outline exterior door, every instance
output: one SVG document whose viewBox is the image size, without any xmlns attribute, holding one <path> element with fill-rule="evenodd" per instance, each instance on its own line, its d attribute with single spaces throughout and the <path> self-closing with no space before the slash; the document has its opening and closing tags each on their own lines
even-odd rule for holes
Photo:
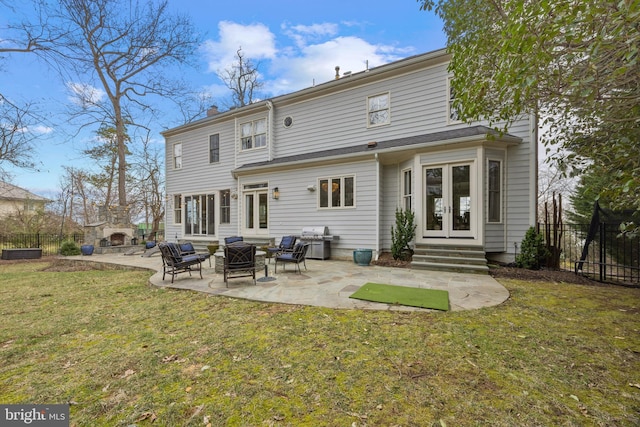
<svg viewBox="0 0 640 427">
<path fill-rule="evenodd" d="M 425 197 L 424 201 L 425 207 L 424 228 L 423 232 L 425 237 L 441 237 L 446 238 L 455 237 L 468 238 L 474 235 L 472 218 L 475 214 L 472 202 L 472 164 L 449 164 L 424 168 L 425 186 Z"/>
<path fill-rule="evenodd" d="M 263 190 L 245 191 L 244 196 L 243 227 L 242 235 L 252 236 L 268 234 L 268 189 Z"/>
</svg>

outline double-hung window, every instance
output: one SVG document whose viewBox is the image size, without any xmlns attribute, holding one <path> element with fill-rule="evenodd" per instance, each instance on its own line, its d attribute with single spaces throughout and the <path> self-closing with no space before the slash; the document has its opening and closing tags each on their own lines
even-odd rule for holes
<svg viewBox="0 0 640 427">
<path fill-rule="evenodd" d="M 267 143 L 266 132 L 267 124 L 264 118 L 240 124 L 241 150 L 248 150 L 256 148 L 265 147 Z"/>
<path fill-rule="evenodd" d="M 174 205 L 174 209 L 173 211 L 174 215 L 173 220 L 174 220 L 174 224 L 181 224 L 182 222 L 182 195 L 178 194 L 179 195 L 174 195 L 173 201 Z"/>
<path fill-rule="evenodd" d="M 173 147 L 173 159 L 174 169 L 181 169 L 182 167 L 182 143 L 175 143 Z"/>
<path fill-rule="evenodd" d="M 367 97 L 368 121 L 368 126 L 371 127 L 388 124 L 390 123 L 390 95 L 387 91 L 387 93 Z"/>
<path fill-rule="evenodd" d="M 501 222 L 502 205 L 501 200 L 501 187 L 502 185 L 501 161 L 497 160 L 488 160 L 488 222 L 493 223 Z"/>
<path fill-rule="evenodd" d="M 218 163 L 219 161 L 220 148 L 219 143 L 219 134 L 209 135 L 209 163 Z"/>
<path fill-rule="evenodd" d="M 406 212 L 412 210 L 412 173 L 411 169 L 402 171 L 402 187 L 403 207 Z"/>
<path fill-rule="evenodd" d="M 231 194 L 230 190 L 222 190 L 220 193 L 220 224 L 227 224 L 231 223 Z"/>
<path fill-rule="evenodd" d="M 455 91 L 451 84 L 452 80 L 450 77 L 447 81 L 448 99 L 447 105 L 448 121 L 450 123 L 460 123 L 460 118 L 459 113 L 455 106 Z"/>
<path fill-rule="evenodd" d="M 319 182 L 319 208 L 350 208 L 355 206 L 355 180 L 353 176 L 345 176 L 341 177 L 320 178 Z"/>
</svg>

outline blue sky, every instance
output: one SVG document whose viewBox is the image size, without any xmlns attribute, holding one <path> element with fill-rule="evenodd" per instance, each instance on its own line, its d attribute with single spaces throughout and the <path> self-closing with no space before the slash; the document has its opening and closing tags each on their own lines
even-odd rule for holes
<svg viewBox="0 0 640 427">
<path fill-rule="evenodd" d="M 269 1 L 169 0 L 171 8 L 177 12 L 188 15 L 205 40 L 198 52 L 198 67 L 184 76 L 196 88 L 220 100 L 219 105 L 224 105 L 223 99 L 229 96 L 229 91 L 217 77 L 216 72 L 223 70 L 232 63 L 237 50 L 240 46 L 246 57 L 258 64 L 265 96 L 276 96 L 331 80 L 335 74 L 335 66 L 340 66 L 341 72 L 364 70 L 367 63 L 372 67 L 410 56 L 444 47 L 446 43 L 441 21 L 431 12 L 420 11 L 416 0 L 377 1 L 338 1 L 308 2 L 277 0 Z M 61 119 L 64 105 L 69 103 L 69 84 L 81 84 L 86 82 L 63 82 L 56 73 L 48 69 L 33 56 L 13 54 L 0 62 L 0 92 L 12 100 L 20 102 L 35 102 L 41 110 L 52 111 L 52 122 L 33 131 L 43 136 L 37 140 L 34 159 L 42 164 L 39 172 L 11 169 L 14 184 L 48 197 L 57 193 L 63 165 L 86 168 L 91 166 L 77 153 L 87 146 L 91 133 L 82 133 L 72 138 Z M 7 10 L 0 12 L 0 44 L 6 23 L 27 12 L 23 6 L 16 6 L 15 14 Z M 155 123 L 156 130 L 152 136 L 157 144 L 163 145 L 161 130 L 178 124 L 169 112 L 162 122 Z"/>
</svg>

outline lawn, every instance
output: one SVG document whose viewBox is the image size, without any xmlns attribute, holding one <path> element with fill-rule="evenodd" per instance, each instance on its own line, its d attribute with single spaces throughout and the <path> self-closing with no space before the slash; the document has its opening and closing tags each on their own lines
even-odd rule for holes
<svg viewBox="0 0 640 427">
<path fill-rule="evenodd" d="M 640 424 L 640 289 L 614 286 L 590 286 L 500 279 L 512 296 L 500 306 L 473 311 L 453 312 L 375 312 L 260 303 L 150 287 L 146 271 L 54 271 L 45 261 L 0 265 L 0 403 L 71 403 L 71 425 L 78 426 L 446 426 L 636 426 Z"/>
</svg>

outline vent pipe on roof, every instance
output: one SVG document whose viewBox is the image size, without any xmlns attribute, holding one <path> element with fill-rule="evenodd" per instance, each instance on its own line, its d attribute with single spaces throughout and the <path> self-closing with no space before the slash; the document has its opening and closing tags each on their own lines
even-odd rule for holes
<svg viewBox="0 0 640 427">
<path fill-rule="evenodd" d="M 341 67 L 337 66 L 335 68 L 335 78 L 336 80 L 340 78 L 340 73 L 339 75 L 340 68 Z"/>
<path fill-rule="evenodd" d="M 215 115 L 219 114 L 218 106 L 217 105 L 213 105 L 206 111 L 207 117 L 215 116 Z"/>
</svg>

